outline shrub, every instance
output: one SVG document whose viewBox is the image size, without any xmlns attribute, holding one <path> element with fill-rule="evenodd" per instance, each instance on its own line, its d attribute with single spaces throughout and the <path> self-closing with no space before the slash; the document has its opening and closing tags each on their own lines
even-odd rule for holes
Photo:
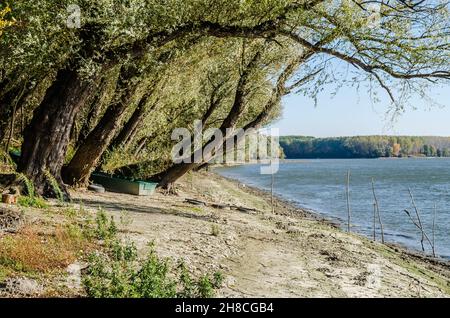
<svg viewBox="0 0 450 318">
<path fill-rule="evenodd" d="M 97 239 L 102 240 L 111 240 L 115 238 L 117 234 L 118 230 L 113 218 L 112 216 L 109 220 L 104 211 L 100 210 L 97 214 L 95 222 L 96 222 L 96 227 L 95 234 Z"/>
<path fill-rule="evenodd" d="M 18 204 L 23 207 L 45 208 L 49 207 L 45 200 L 35 195 L 35 188 L 31 180 L 30 180 L 23 174 L 17 174 L 17 180 L 18 182 L 22 182 L 24 184 L 27 195 L 28 196 L 20 196 L 18 199 Z"/>
<path fill-rule="evenodd" d="M 136 249 L 133 244 L 122 244 L 115 240 L 109 252 L 103 254 L 95 253 L 89 257 L 89 267 L 83 279 L 83 283 L 88 297 L 107 298 L 181 298 L 212 297 L 215 291 L 222 283 L 222 274 L 216 272 L 211 279 L 208 275 L 203 275 L 197 280 L 193 279 L 183 262 L 176 268 L 171 268 L 169 260 L 159 258 L 152 245 L 146 258 L 138 259 Z"/>
<path fill-rule="evenodd" d="M 23 207 L 32 207 L 42 209 L 47 208 L 48 206 L 47 202 L 43 199 L 38 197 L 22 196 L 20 196 L 17 201 L 18 205 L 22 206 Z"/>
</svg>

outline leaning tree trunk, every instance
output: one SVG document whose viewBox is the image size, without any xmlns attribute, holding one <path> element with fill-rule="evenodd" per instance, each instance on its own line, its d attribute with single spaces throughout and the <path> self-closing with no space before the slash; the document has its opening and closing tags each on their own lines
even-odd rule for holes
<svg viewBox="0 0 450 318">
<path fill-rule="evenodd" d="M 220 130 L 223 136 L 226 136 L 227 129 L 235 129 L 238 122 L 245 110 L 247 92 L 246 92 L 252 71 L 258 67 L 262 54 L 258 51 L 246 66 L 240 77 L 235 91 L 234 102 L 227 116 L 222 123 Z M 194 163 L 194 154 L 191 158 L 191 163 L 179 163 L 173 165 L 163 172 L 154 177 L 154 178 L 158 179 L 160 188 L 171 190 L 175 182 L 190 171 L 197 168 L 203 164 L 204 162 Z M 206 147 L 216 141 L 209 141 L 201 149 L 202 153 Z M 209 106 L 213 108 L 213 103 Z M 205 118 L 203 118 L 203 122 L 205 122 Z"/>
<path fill-rule="evenodd" d="M 18 97 L 21 91 L 21 87 L 17 87 L 10 90 L 1 97 L 0 102 L 0 141 L 2 144 L 8 134 L 8 131 L 10 128 L 11 119 L 13 115 L 14 111 L 14 107 Z"/>
<path fill-rule="evenodd" d="M 75 185 L 84 185 L 88 183 L 91 174 L 98 164 L 102 156 L 116 133 L 124 115 L 126 110 L 130 103 L 138 86 L 133 86 L 132 88 L 128 88 L 125 93 L 121 96 L 120 100 L 111 105 L 107 110 L 97 125 L 87 137 L 78 149 L 70 162 L 63 170 L 63 175 L 64 179 L 68 184 Z"/>
<path fill-rule="evenodd" d="M 142 121 L 150 109 L 147 110 L 147 106 L 148 100 L 151 94 L 150 93 L 143 96 L 140 101 L 133 113 L 120 132 L 111 144 L 109 149 L 114 149 L 114 148 L 127 146 L 135 136 L 139 126 Z"/>
<path fill-rule="evenodd" d="M 61 171 L 64 161 L 74 120 L 77 114 L 88 98 L 95 86 L 88 81 L 83 81 L 75 70 L 67 68 L 59 71 L 54 82 L 49 88 L 41 104 L 35 110 L 31 121 L 24 131 L 24 140 L 21 151 L 21 157 L 18 166 L 18 171 L 25 174 L 34 184 L 36 192 L 45 197 L 57 197 L 62 192 L 66 200 L 70 198 L 66 188 L 61 179 Z M 56 180 L 61 192 L 52 185 L 49 174 Z"/>
<path fill-rule="evenodd" d="M 201 165 L 201 163 L 183 163 L 177 164 L 172 166 L 165 171 L 152 179 L 159 182 L 158 186 L 163 189 L 171 190 L 174 183 L 190 171 L 195 169 Z"/>
</svg>

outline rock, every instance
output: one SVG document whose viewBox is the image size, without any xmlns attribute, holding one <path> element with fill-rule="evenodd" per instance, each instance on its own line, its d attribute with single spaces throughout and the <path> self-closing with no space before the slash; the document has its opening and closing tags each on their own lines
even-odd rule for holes
<svg viewBox="0 0 450 318">
<path fill-rule="evenodd" d="M 17 231 L 23 223 L 23 213 L 3 208 L 0 207 L 0 230 L 3 230 L 13 232 Z"/>
<path fill-rule="evenodd" d="M 106 192 L 105 188 L 101 185 L 97 184 L 92 184 L 88 186 L 88 190 L 93 192 L 100 193 L 104 193 Z"/>
<path fill-rule="evenodd" d="M 302 231 L 298 228 L 293 226 L 289 226 L 287 229 L 287 233 L 290 234 L 300 234 L 301 232 Z"/>
<path fill-rule="evenodd" d="M 67 285 L 69 288 L 80 289 L 82 288 L 82 270 L 86 268 L 87 268 L 87 264 L 77 262 L 72 264 L 67 267 L 66 271 L 68 274 L 67 281 Z"/>
<path fill-rule="evenodd" d="M 11 278 L 6 280 L 0 288 L 0 294 L 10 295 L 14 297 L 36 297 L 44 292 L 44 287 L 36 281 L 32 279 L 24 278 Z"/>
<path fill-rule="evenodd" d="M 227 276 L 225 279 L 225 286 L 230 287 L 231 287 L 235 286 L 236 282 L 236 279 L 235 278 L 231 276 Z"/>
</svg>

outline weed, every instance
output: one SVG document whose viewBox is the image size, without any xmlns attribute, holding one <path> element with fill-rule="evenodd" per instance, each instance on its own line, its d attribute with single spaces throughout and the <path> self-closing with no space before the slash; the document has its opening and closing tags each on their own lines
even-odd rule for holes
<svg viewBox="0 0 450 318">
<path fill-rule="evenodd" d="M 88 297 L 109 298 L 181 298 L 212 297 L 216 289 L 222 285 L 222 274 L 217 273 L 211 278 L 205 274 L 197 280 L 193 279 L 184 264 L 180 264 L 175 270 L 171 267 L 168 259 L 162 259 L 158 257 L 152 245 L 146 258 L 138 260 L 134 245 L 127 244 L 123 245 L 117 241 L 112 246 L 110 252 L 105 254 L 94 253 L 89 258 L 89 266 L 87 272 L 83 278 L 83 283 Z"/>
<path fill-rule="evenodd" d="M 27 176 L 23 174 L 19 173 L 17 175 L 17 180 L 18 182 L 22 182 L 24 184 L 27 196 L 22 196 L 18 198 L 18 204 L 23 207 L 45 208 L 49 207 L 45 200 L 37 196 L 36 197 L 35 188 L 31 180 L 27 178 Z"/>
<path fill-rule="evenodd" d="M 48 206 L 47 202 L 43 199 L 42 198 L 33 196 L 34 197 L 26 196 L 20 196 L 17 201 L 18 205 L 19 205 L 23 207 L 30 207 L 42 209 L 48 208 Z"/>
<path fill-rule="evenodd" d="M 96 227 L 95 234 L 98 240 L 112 240 L 117 234 L 118 230 L 114 221 L 114 219 L 112 216 L 108 221 L 108 218 L 103 210 L 101 210 L 97 213 L 96 220 Z"/>
<path fill-rule="evenodd" d="M 65 197 L 63 192 L 60 187 L 57 180 L 56 179 L 48 170 L 45 170 L 44 173 L 45 178 L 46 178 L 55 194 L 56 194 L 56 196 L 60 202 L 64 202 L 65 201 Z"/>
<path fill-rule="evenodd" d="M 219 236 L 220 232 L 220 229 L 218 225 L 217 224 L 213 224 L 211 227 L 211 235 L 216 237 Z"/>
<path fill-rule="evenodd" d="M 125 228 L 129 227 L 132 223 L 133 221 L 128 211 L 123 210 L 121 213 L 120 218 L 120 225 Z"/>
</svg>

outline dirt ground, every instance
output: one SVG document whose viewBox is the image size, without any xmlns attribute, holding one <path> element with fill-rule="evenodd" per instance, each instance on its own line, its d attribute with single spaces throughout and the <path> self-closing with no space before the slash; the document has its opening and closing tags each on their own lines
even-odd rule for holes
<svg viewBox="0 0 450 318">
<path fill-rule="evenodd" d="M 187 176 L 180 184 L 177 196 L 158 193 L 150 197 L 138 197 L 113 193 L 97 194 L 85 191 L 73 192 L 74 199 L 91 211 L 101 208 L 121 221 L 127 229 L 125 238 L 135 241 L 140 251 L 144 252 L 148 243 L 154 242 L 159 255 L 177 260 L 181 258 L 199 274 L 219 270 L 225 275 L 225 285 L 219 292 L 218 297 L 446 297 L 450 295 L 450 265 L 407 252 L 401 248 L 372 242 L 364 237 L 343 232 L 336 227 L 282 201 L 276 200 L 275 214 L 271 213 L 270 196 L 262 192 L 223 178 L 210 172 Z M 256 211 L 217 208 L 188 204 L 184 199 L 195 199 L 210 203 L 218 203 L 256 209 Z"/>
</svg>

